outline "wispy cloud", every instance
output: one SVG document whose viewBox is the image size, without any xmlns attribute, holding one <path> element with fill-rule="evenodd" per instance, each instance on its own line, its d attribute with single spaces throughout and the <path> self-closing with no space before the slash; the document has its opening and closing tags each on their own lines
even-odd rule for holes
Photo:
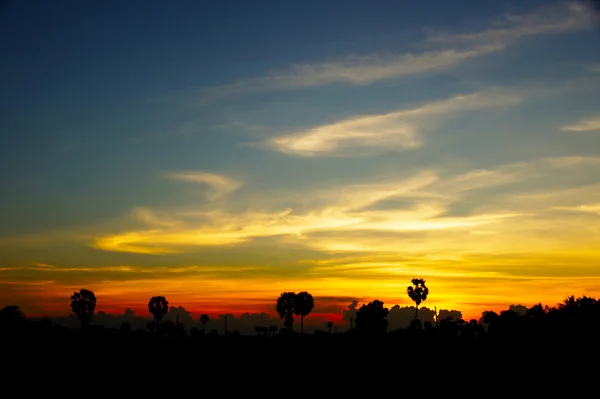
<svg viewBox="0 0 600 399">
<path fill-rule="evenodd" d="M 557 3 L 541 7 L 530 13 L 506 15 L 501 19 L 494 21 L 491 27 L 479 32 L 454 34 L 450 33 L 440 34 L 433 34 L 427 40 L 433 43 L 457 45 L 492 45 L 503 47 L 525 37 L 569 32 L 592 27 L 594 23 L 595 15 L 588 3 L 579 1 Z"/>
<path fill-rule="evenodd" d="M 583 131 L 596 131 L 600 130 L 600 115 L 597 115 L 584 119 L 574 124 L 565 126 L 560 129 L 566 131 L 574 131 L 578 132 Z"/>
<path fill-rule="evenodd" d="M 184 91 L 165 97 L 162 101 L 168 101 L 171 96 L 179 97 L 200 96 L 200 102 L 205 103 L 235 95 L 263 91 L 277 91 L 312 87 L 333 84 L 365 85 L 383 80 L 437 72 L 449 69 L 467 60 L 504 50 L 508 46 L 523 38 L 549 34 L 563 33 L 585 29 L 593 26 L 594 14 L 586 2 L 566 2 L 542 7 L 528 14 L 513 14 L 492 22 L 489 28 L 474 33 L 448 33 L 430 32 L 422 44 L 428 46 L 433 45 L 437 48 L 418 53 L 376 53 L 365 55 L 354 55 L 321 62 L 295 64 L 284 70 L 272 71 L 264 76 L 241 80 L 231 84 Z"/>
<path fill-rule="evenodd" d="M 497 238 L 500 230 L 522 228 L 522 242 L 541 236 L 537 232 L 561 236 L 567 244 L 580 237 L 583 243 L 595 235 L 593 231 L 583 238 L 585 222 L 581 218 L 592 217 L 600 198 L 599 183 L 570 178 L 584 174 L 592 176 L 600 172 L 600 157 L 572 155 L 505 164 L 486 169 L 466 170 L 449 174 L 444 165 L 410 172 L 404 176 L 368 182 L 338 185 L 306 191 L 263 192 L 250 202 L 244 196 L 245 212 L 228 211 L 227 203 L 220 202 L 175 209 L 134 208 L 127 221 L 128 229 L 123 230 L 123 220 L 90 227 L 85 231 L 51 232 L 44 234 L 2 238 L 0 245 L 26 247 L 86 241 L 94 248 L 110 251 L 150 254 L 172 254 L 197 250 L 204 247 L 233 246 L 259 239 L 275 239 L 297 247 L 328 251 L 395 251 L 399 234 L 404 234 L 402 240 L 411 251 L 430 251 L 432 246 L 438 248 L 461 248 L 466 240 L 475 236 Z M 132 228 L 131 218 L 143 225 Z M 233 194 L 230 205 L 234 206 L 238 198 Z M 430 235 L 438 232 L 434 241 Z M 518 223 L 508 221 L 518 219 Z"/>
<path fill-rule="evenodd" d="M 241 183 L 235 180 L 225 176 L 213 173 L 198 171 L 177 171 L 165 174 L 167 175 L 165 176 L 173 180 L 190 182 L 202 184 L 208 186 L 210 190 L 209 198 L 214 199 L 218 199 L 231 193 L 241 186 Z"/>
<path fill-rule="evenodd" d="M 593 213 L 599 215 L 600 215 L 600 203 L 593 203 L 591 204 L 587 204 L 575 206 L 564 206 L 554 207 L 553 209 L 559 210 L 563 210 L 576 212 Z"/>
<path fill-rule="evenodd" d="M 464 240 L 484 236 L 487 243 L 499 241 L 499 233 L 522 229 L 523 241 L 530 237 L 533 245 L 539 245 L 532 231 L 560 224 L 551 214 L 555 207 L 569 207 L 577 205 L 573 201 L 584 194 L 591 201 L 600 200 L 590 194 L 590 187 L 559 196 L 536 199 L 534 195 L 516 197 L 515 192 L 509 190 L 510 196 L 494 194 L 485 195 L 487 189 L 535 179 L 540 185 L 545 181 L 552 185 L 556 179 L 556 170 L 575 171 L 582 167 L 598 168 L 600 158 L 574 156 L 541 159 L 504 165 L 489 170 L 479 169 L 443 177 L 431 169 L 402 179 L 384 182 L 366 183 L 320 189 L 302 196 L 308 198 L 303 206 L 270 212 L 248 210 L 240 213 L 231 213 L 221 209 L 182 214 L 166 211 L 169 217 L 155 216 L 159 220 L 179 219 L 179 223 L 164 224 L 156 223 L 148 229 L 132 231 L 96 238 L 94 247 L 104 250 L 156 254 L 178 253 L 201 247 L 240 244 L 258 238 L 269 238 L 283 239 L 287 244 L 327 251 L 393 251 L 396 234 L 426 234 L 436 238 L 437 245 L 420 235 L 401 238 L 412 251 L 425 251 L 433 245 L 455 249 L 464 247 Z M 464 206 L 464 196 L 475 192 L 482 195 L 469 210 L 454 214 L 450 213 L 455 205 Z M 564 219 L 560 234 L 574 234 L 571 221 Z M 386 201 L 398 201 L 394 207 L 379 206 Z M 518 239 L 512 244 L 520 246 Z"/>
<path fill-rule="evenodd" d="M 39 262 L 35 262 L 30 265 L 3 268 L 4 271 L 27 270 L 34 270 L 42 272 L 55 273 L 128 273 L 151 274 L 171 274 L 194 273 L 236 272 L 263 270 L 269 269 L 268 267 L 250 266 L 240 266 L 220 265 L 216 266 L 200 265 L 194 265 L 170 267 L 159 266 L 155 267 L 126 265 L 106 266 L 97 266 L 77 267 L 53 265 Z"/>
<path fill-rule="evenodd" d="M 211 101 L 237 94 L 265 91 L 274 91 L 313 87 L 338 83 L 357 85 L 366 85 L 382 80 L 407 76 L 436 72 L 450 68 L 465 60 L 481 56 L 501 49 L 495 46 L 478 46 L 474 48 L 460 51 L 453 49 L 415 53 L 400 54 L 384 53 L 371 54 L 362 56 L 354 55 L 341 59 L 312 64 L 308 63 L 292 65 L 288 70 L 274 71 L 265 76 L 241 81 L 231 84 L 206 88 L 203 92 L 203 102 Z"/>
<path fill-rule="evenodd" d="M 268 147 L 287 154 L 299 156 L 344 156 L 365 155 L 392 150 L 399 151 L 419 148 L 423 142 L 421 134 L 422 126 L 431 123 L 433 117 L 441 117 L 451 115 L 456 113 L 486 108 L 497 108 L 515 105 L 522 101 L 518 94 L 505 91 L 492 91 L 459 95 L 443 100 L 426 104 L 416 108 L 396 111 L 385 114 L 360 116 L 284 135 L 276 136 L 268 139 L 264 144 Z"/>
<path fill-rule="evenodd" d="M 127 266 L 110 266 L 88 267 L 64 267 L 48 264 L 35 262 L 32 266 L 22 267 L 22 268 L 48 272 L 66 273 L 73 272 L 95 272 L 99 273 L 106 272 L 124 272 L 122 273 L 140 272 L 144 270 L 147 272 L 152 269 L 144 269 L 137 267 Z M 15 268 L 11 268 L 14 270 Z"/>
</svg>

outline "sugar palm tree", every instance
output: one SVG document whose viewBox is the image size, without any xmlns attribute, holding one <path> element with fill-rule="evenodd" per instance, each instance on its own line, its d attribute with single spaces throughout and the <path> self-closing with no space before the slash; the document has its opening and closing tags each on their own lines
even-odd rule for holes
<svg viewBox="0 0 600 399">
<path fill-rule="evenodd" d="M 86 289 L 82 289 L 78 292 L 75 292 L 71 297 L 71 308 L 78 318 L 81 324 L 82 328 L 86 327 L 90 323 L 94 313 L 96 305 L 96 299 L 95 294 L 91 291 Z"/>
<path fill-rule="evenodd" d="M 426 287 L 424 279 L 413 278 L 411 281 L 412 285 L 407 287 L 407 293 L 410 299 L 414 301 L 416 305 L 415 314 L 415 321 L 418 317 L 418 307 L 422 302 L 426 300 L 429 292 L 429 289 Z"/>
<path fill-rule="evenodd" d="M 303 334 L 303 323 L 304 317 L 311 313 L 314 306 L 314 300 L 311 294 L 305 291 L 304 291 L 297 294 L 295 299 L 295 303 L 293 309 L 293 314 L 301 316 L 301 334 Z"/>
<path fill-rule="evenodd" d="M 204 330 L 204 334 L 206 334 L 206 325 L 208 322 L 210 320 L 208 315 L 206 314 L 202 314 L 199 319 L 200 321 L 203 325 Z"/>
<path fill-rule="evenodd" d="M 284 326 L 289 329 L 291 329 L 294 321 L 293 314 L 295 304 L 296 296 L 295 292 L 283 292 L 278 299 L 276 306 L 276 310 L 281 319 L 285 319 L 284 322 Z"/>
<path fill-rule="evenodd" d="M 155 320 L 157 325 L 160 325 L 163 317 L 166 315 L 169 309 L 168 302 L 164 296 L 152 296 L 148 304 L 149 311 L 152 315 Z"/>
</svg>

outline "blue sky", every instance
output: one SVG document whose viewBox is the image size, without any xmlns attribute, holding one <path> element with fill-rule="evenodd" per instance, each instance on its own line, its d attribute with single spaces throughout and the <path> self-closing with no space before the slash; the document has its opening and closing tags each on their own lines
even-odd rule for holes
<svg viewBox="0 0 600 399">
<path fill-rule="evenodd" d="M 599 258 L 591 243 L 598 237 L 600 149 L 600 29 L 590 2 L 528 1 L 316 1 L 294 2 L 272 1 L 166 1 L 7 2 L 0 9 L 0 106 L 0 179 L 2 184 L 0 237 L 6 285 L 49 281 L 58 286 L 89 282 L 78 273 L 49 278 L 48 268 L 89 267 L 109 281 L 139 281 L 140 275 L 114 276 L 116 264 L 145 270 L 154 267 L 189 267 L 190 276 L 203 276 L 202 267 L 250 264 L 268 267 L 255 276 L 279 278 L 290 270 L 310 285 L 315 273 L 338 279 L 339 286 L 359 291 L 349 281 L 358 278 L 379 280 L 383 269 L 395 267 L 392 275 L 473 276 L 482 271 L 499 286 L 528 269 L 528 285 L 534 276 L 584 274 L 594 281 L 586 293 L 600 288 L 600 275 L 589 268 Z M 531 265 L 576 252 L 585 258 L 570 272 L 559 261 L 554 271 L 537 269 Z M 487 258 L 498 256 L 522 259 L 519 267 L 501 267 Z M 468 301 L 449 294 L 441 300 L 449 306 L 467 306 Z M 371 262 L 374 270 L 355 273 L 358 260 Z M 475 301 L 503 303 L 506 293 Z M 452 266 L 442 265 L 444 259 L 462 260 L 452 275 Z M 379 283 L 365 286 L 365 297 L 382 288 Z M 343 263 L 344 275 L 322 265 Z M 234 281 L 240 272 L 218 276 Z"/>
</svg>

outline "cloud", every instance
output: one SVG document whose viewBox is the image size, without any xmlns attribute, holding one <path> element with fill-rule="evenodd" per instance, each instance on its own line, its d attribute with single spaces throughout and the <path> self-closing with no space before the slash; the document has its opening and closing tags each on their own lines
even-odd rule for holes
<svg viewBox="0 0 600 399">
<path fill-rule="evenodd" d="M 453 97 L 423 105 L 416 108 L 405 110 L 399 110 L 385 114 L 360 116 L 288 134 L 273 137 L 264 142 L 265 146 L 290 155 L 310 157 L 319 156 L 345 156 L 366 155 L 392 150 L 399 151 L 419 148 L 423 142 L 421 133 L 422 127 L 432 123 L 433 118 L 438 117 L 450 116 L 460 112 L 470 111 L 487 108 L 499 108 L 514 105 L 522 102 L 521 98 L 517 93 L 499 90 L 489 90 L 491 91 L 457 95 Z"/>
<path fill-rule="evenodd" d="M 231 84 L 207 88 L 204 92 L 204 101 L 214 100 L 237 94 L 264 91 L 277 91 L 320 86 L 338 83 L 343 83 L 353 85 L 367 85 L 381 80 L 435 72 L 447 69 L 465 60 L 481 56 L 500 49 L 493 46 L 477 46 L 479 47 L 462 51 L 450 50 L 432 51 L 414 54 L 394 54 L 388 53 L 363 55 L 353 55 L 339 60 L 310 64 L 309 63 L 292 65 L 288 70 L 275 72 L 268 75 Z"/>
<path fill-rule="evenodd" d="M 465 174 L 446 178 L 451 184 L 438 181 L 439 177 L 434 171 L 424 171 L 404 178 L 382 182 L 358 184 L 320 189 L 302 197 L 308 198 L 304 204 L 299 203 L 297 209 L 289 208 L 272 212 L 250 210 L 238 213 L 229 213 L 223 210 L 213 210 L 185 215 L 180 222 L 167 226 L 126 232 L 118 234 L 98 237 L 94 243 L 95 247 L 103 250 L 157 254 L 179 253 L 204 246 L 212 246 L 240 244 L 258 238 L 279 238 L 300 246 L 316 246 L 328 244 L 330 251 L 337 240 L 333 239 L 321 243 L 312 239 L 305 239 L 306 235 L 331 232 L 345 234 L 356 232 L 366 232 L 374 237 L 373 232 L 387 233 L 410 232 L 473 228 L 517 217 L 519 213 L 502 211 L 478 212 L 460 216 L 447 216 L 448 208 L 461 192 L 493 185 L 501 185 L 518 179 L 518 172 L 509 166 L 494 172 L 469 172 Z M 380 208 L 379 203 L 387 200 L 403 200 L 405 205 L 392 209 Z M 482 176 L 495 176 L 486 182 L 473 183 Z M 343 245 L 352 245 L 352 239 L 342 239 Z M 178 212 L 173 212 L 173 219 Z"/>
<path fill-rule="evenodd" d="M 313 128 L 308 130 L 272 138 L 267 141 L 267 145 L 278 151 L 289 154 L 303 156 L 336 155 L 342 156 L 355 155 L 357 150 L 366 155 L 374 150 L 380 151 L 393 149 L 399 151 L 421 147 L 422 141 L 419 133 L 415 127 L 401 121 L 396 113 L 383 115 L 359 117 Z"/>
<path fill-rule="evenodd" d="M 197 183 L 206 185 L 210 188 L 210 193 L 209 197 L 214 200 L 224 197 L 234 191 L 241 186 L 241 183 L 223 175 L 200 171 L 177 171 L 165 174 L 167 175 L 165 176 L 173 180 Z"/>
<path fill-rule="evenodd" d="M 555 207 L 552 209 L 561 210 L 572 211 L 576 212 L 593 213 L 599 215 L 600 215 L 600 203 L 594 203 L 592 204 L 587 204 L 575 206 L 561 206 Z"/>
<path fill-rule="evenodd" d="M 557 168 L 570 168 L 580 166 L 593 166 L 600 165 L 600 156 L 580 156 L 574 155 L 572 156 L 565 156 L 549 157 L 540 159 L 538 163 L 538 167 Z"/>
<path fill-rule="evenodd" d="M 428 37 L 429 42 L 441 44 L 462 45 L 495 45 L 501 47 L 506 46 L 524 37 L 570 32 L 593 27 L 595 14 L 585 2 L 574 2 L 563 2 L 541 7 L 530 13 L 506 15 L 503 19 L 495 20 L 491 27 L 480 32 L 455 34 L 435 34 Z"/>
<path fill-rule="evenodd" d="M 597 175 L 600 157 L 572 155 L 498 165 L 490 168 L 462 169 L 452 173 L 443 165 L 420 170 L 416 169 L 381 180 L 374 176 L 372 181 L 323 187 L 301 192 L 293 189 L 284 193 L 260 192 L 251 202 L 244 196 L 244 211 L 237 211 L 235 195 L 230 202 L 171 209 L 134 208 L 133 217 L 144 225 L 114 223 L 90 228 L 85 235 L 77 235 L 78 240 L 87 240 L 93 248 L 109 251 L 162 255 L 194 252 L 209 247 L 233 247 L 254 241 L 261 245 L 283 244 L 288 248 L 316 251 L 326 254 L 350 252 L 421 254 L 426 253 L 457 257 L 466 250 L 464 242 L 470 242 L 469 250 L 476 251 L 503 247 L 507 251 L 521 252 L 539 248 L 552 237 L 558 247 L 579 247 L 598 234 L 585 221 L 594 216 L 590 206 L 600 202 L 600 190 L 595 182 L 572 177 Z M 33 245 L 30 237 L 6 237 L 0 244 L 11 245 Z M 114 273 L 134 273 L 130 266 L 112 265 Z M 39 264 L 38 269 L 48 268 L 48 273 L 68 273 Z M 70 269 L 70 271 L 92 272 L 100 269 Z M 564 212 L 576 208 L 590 212 Z M 75 233 L 64 236 L 70 239 Z"/>
<path fill-rule="evenodd" d="M 577 132 L 584 131 L 600 131 L 600 115 L 596 115 L 589 118 L 584 119 L 580 121 L 575 124 L 562 127 L 561 130 L 566 131 L 573 131 Z"/>
<path fill-rule="evenodd" d="M 508 46 L 523 38 L 549 34 L 565 33 L 593 27 L 594 17 L 589 5 L 583 2 L 568 2 L 541 7 L 527 14 L 512 14 L 491 23 L 488 29 L 472 33 L 449 33 L 429 32 L 422 45 L 427 46 L 435 45 L 439 47 L 419 53 L 405 53 L 401 54 L 388 52 L 363 55 L 352 55 L 322 62 L 306 63 L 296 63 L 285 70 L 273 71 L 264 76 L 242 80 L 231 84 L 183 91 L 163 97 L 161 101 L 168 101 L 174 97 L 201 96 L 201 104 L 237 95 L 256 92 L 290 90 L 334 84 L 365 85 L 384 80 L 437 72 L 449 69 L 465 61 L 503 50 Z"/>
<path fill-rule="evenodd" d="M 166 218 L 163 216 L 159 216 L 157 213 L 150 209 L 145 207 L 134 207 L 132 214 L 134 218 L 140 221 L 146 225 L 151 227 L 166 228 L 176 227 L 181 222 L 172 218 Z"/>
<path fill-rule="evenodd" d="M 173 266 L 169 267 L 165 266 L 159 266 L 153 267 L 129 265 L 101 266 L 79 266 L 75 267 L 71 266 L 55 265 L 37 262 L 28 265 L 4 267 L 0 269 L 3 272 L 28 271 L 35 271 L 45 273 L 73 273 L 77 274 L 84 273 L 97 273 L 106 276 L 123 273 L 129 274 L 152 275 L 157 277 L 176 274 L 191 274 L 198 275 L 239 273 L 253 271 L 265 271 L 271 268 L 264 266 L 240 266 L 218 265 L 195 265 Z"/>
</svg>

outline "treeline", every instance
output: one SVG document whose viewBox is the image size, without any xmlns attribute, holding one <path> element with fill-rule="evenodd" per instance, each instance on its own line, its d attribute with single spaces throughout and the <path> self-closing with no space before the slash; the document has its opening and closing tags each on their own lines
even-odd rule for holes
<svg viewBox="0 0 600 399">
<path fill-rule="evenodd" d="M 326 337 L 379 336 L 414 336 L 433 337 L 437 336 L 482 339 L 497 337 L 531 337 L 600 336 L 600 300 L 585 296 L 580 297 L 570 296 L 554 307 L 545 306 L 539 303 L 529 308 L 524 306 L 512 307 L 501 312 L 485 311 L 480 319 L 464 320 L 460 317 L 442 317 L 435 311 L 433 319 L 422 321 L 419 317 L 419 306 L 428 298 L 429 290 L 423 279 L 413 279 L 407 289 L 407 295 L 415 304 L 414 317 L 407 328 L 390 329 L 390 311 L 382 301 L 374 300 L 357 308 L 356 300 L 350 307 L 353 312 L 344 311 L 344 316 L 349 324 L 349 330 L 339 333 L 331 321 L 326 323 L 326 329 L 305 335 Z M 198 318 L 202 328 L 194 327 L 188 332 L 177 316 L 176 320 L 163 320 L 169 311 L 169 302 L 165 296 L 152 296 L 148 303 L 148 311 L 152 318 L 143 328 L 133 329 L 131 323 L 123 322 L 119 328 L 108 328 L 91 324 L 96 310 L 96 296 L 91 290 L 82 289 L 71 296 L 71 310 L 80 322 L 80 328 L 76 329 L 64 327 L 46 320 L 29 320 L 19 306 L 7 306 L 0 310 L 0 334 L 6 335 L 35 336 L 98 336 L 165 338 L 209 338 L 242 336 L 238 329 L 228 330 L 225 316 L 225 330 L 220 334 L 214 329 L 206 331 L 210 318 L 206 313 Z M 275 309 L 284 327 L 258 325 L 254 327 L 255 336 L 265 338 L 304 336 L 304 320 L 312 311 L 316 302 L 310 293 L 304 292 L 284 292 L 277 298 Z M 293 329 L 295 316 L 300 318 L 300 332 Z"/>
</svg>

